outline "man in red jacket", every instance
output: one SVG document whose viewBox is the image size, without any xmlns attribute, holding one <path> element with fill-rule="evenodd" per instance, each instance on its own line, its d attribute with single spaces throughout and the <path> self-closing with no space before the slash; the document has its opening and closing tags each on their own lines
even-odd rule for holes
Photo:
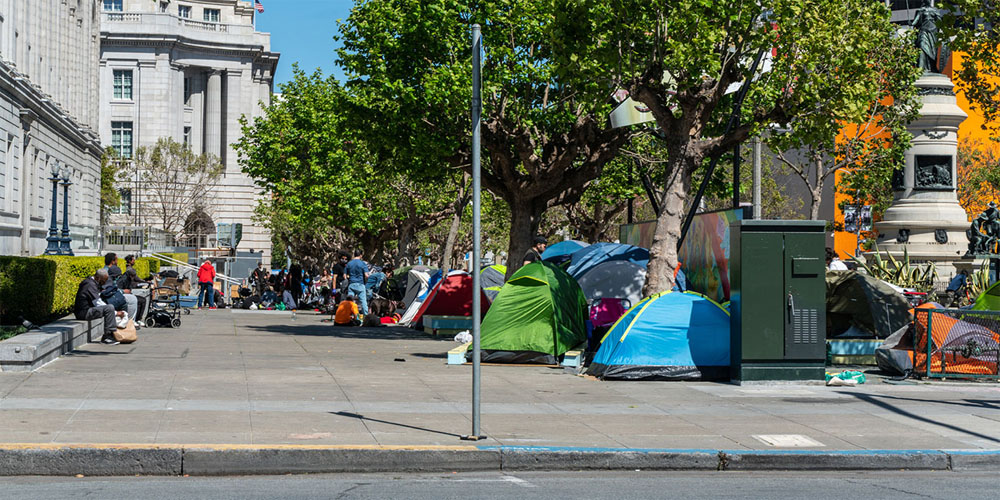
<svg viewBox="0 0 1000 500">
<path fill-rule="evenodd" d="M 200 287 L 197 307 L 202 309 L 203 299 L 207 291 L 207 302 L 210 310 L 216 309 L 215 305 L 214 290 L 213 284 L 216 273 L 214 268 L 210 260 L 206 259 L 197 272 Z"/>
</svg>

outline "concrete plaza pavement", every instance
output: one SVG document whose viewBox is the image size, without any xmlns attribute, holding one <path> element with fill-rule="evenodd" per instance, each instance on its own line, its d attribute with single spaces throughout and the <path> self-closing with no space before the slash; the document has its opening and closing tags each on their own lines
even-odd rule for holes
<svg viewBox="0 0 1000 500">
<path fill-rule="evenodd" d="M 182 327 L 141 329 L 138 342 L 128 345 L 90 344 L 32 373 L 0 373 L 0 446 L 13 444 L 252 445 L 456 446 L 471 444 L 458 438 L 470 432 L 470 366 L 447 366 L 445 353 L 457 343 L 399 327 L 365 328 L 334 327 L 315 314 L 218 310 L 201 310 L 183 317 Z M 589 449 L 810 450 L 1000 450 L 1000 387 L 995 383 L 885 383 L 878 377 L 859 387 L 839 388 L 801 384 L 748 386 L 703 382 L 604 382 L 553 367 L 484 366 L 482 386 L 482 447 L 572 447 Z"/>
</svg>

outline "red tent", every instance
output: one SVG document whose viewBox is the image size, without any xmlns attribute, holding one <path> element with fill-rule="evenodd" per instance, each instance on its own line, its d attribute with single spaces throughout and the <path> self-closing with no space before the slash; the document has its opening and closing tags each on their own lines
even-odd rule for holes
<svg viewBox="0 0 1000 500">
<path fill-rule="evenodd" d="M 412 321 L 412 325 L 419 325 L 423 315 L 472 316 L 473 278 L 470 274 L 463 271 L 452 271 L 446 277 L 439 281 L 429 293 Z M 486 295 L 480 289 L 481 301 L 481 313 L 484 317 L 489 307 L 490 302 Z"/>
</svg>

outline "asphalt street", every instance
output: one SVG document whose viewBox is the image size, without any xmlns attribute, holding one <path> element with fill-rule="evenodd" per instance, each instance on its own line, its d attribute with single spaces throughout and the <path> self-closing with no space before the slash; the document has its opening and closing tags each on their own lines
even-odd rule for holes
<svg viewBox="0 0 1000 500">
<path fill-rule="evenodd" d="M 265 476 L 247 477 L 122 477 L 118 478 L 32 477 L 11 478 L 0 480 L 0 498 L 27 500 L 86 499 L 90 498 L 139 500 L 168 498 L 249 500 L 254 499 L 312 499 L 317 498 L 362 499 L 404 498 L 408 499 L 531 498 L 560 499 L 601 498 L 657 499 L 668 498 L 704 499 L 737 498 L 782 500 L 808 498 L 856 500 L 862 498 L 897 499 L 921 498 L 946 499 L 961 497 L 965 500 L 996 498 L 996 473 L 913 472 L 865 473 L 681 473 L 641 472 L 536 473 L 513 474 L 485 473 L 414 475 L 392 474 Z"/>
</svg>

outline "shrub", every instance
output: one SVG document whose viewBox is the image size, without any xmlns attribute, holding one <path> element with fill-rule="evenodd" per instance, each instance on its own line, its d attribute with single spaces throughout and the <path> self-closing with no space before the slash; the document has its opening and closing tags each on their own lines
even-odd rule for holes
<svg viewBox="0 0 1000 500">
<path fill-rule="evenodd" d="M 77 290 L 81 281 L 87 277 L 93 275 L 97 269 L 104 267 L 104 256 L 41 256 L 38 258 L 52 261 L 56 263 L 54 294 L 52 313 L 56 315 L 63 315 L 72 311 Z"/>
<path fill-rule="evenodd" d="M 168 252 L 158 252 L 159 254 L 172 259 L 186 263 L 190 262 L 189 261 L 189 254 L 185 252 L 176 252 L 172 253 Z M 157 259 L 161 266 L 172 266 L 175 264 L 165 261 L 160 261 Z"/>
<path fill-rule="evenodd" d="M 54 299 L 54 280 L 57 270 L 57 264 L 44 259 L 9 256 L 0 256 L 0 323 L 15 323 L 20 315 L 33 322 L 43 322 L 51 316 Z"/>
</svg>

